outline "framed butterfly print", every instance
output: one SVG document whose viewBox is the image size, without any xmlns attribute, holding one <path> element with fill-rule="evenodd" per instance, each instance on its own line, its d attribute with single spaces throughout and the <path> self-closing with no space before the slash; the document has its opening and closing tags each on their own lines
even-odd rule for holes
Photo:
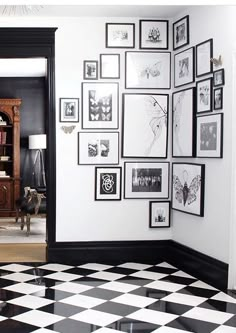
<svg viewBox="0 0 236 333">
<path fill-rule="evenodd" d="M 183 163 L 172 163 L 172 209 L 180 211 L 185 213 L 194 215 L 199 216 L 204 216 L 204 198 L 205 176 L 205 164 Z"/>
<path fill-rule="evenodd" d="M 60 98 L 60 122 L 78 122 L 79 120 L 79 99 L 77 98 Z"/>
<path fill-rule="evenodd" d="M 167 158 L 168 134 L 168 118 L 169 96 L 164 94 L 151 94 L 147 93 L 137 94 L 133 93 L 127 94 L 126 93 L 122 95 L 123 97 L 123 108 L 122 121 L 123 125 L 122 148 L 122 157 L 149 158 Z"/>
<path fill-rule="evenodd" d="M 194 71 L 195 66 L 194 65 L 194 48 L 192 47 L 184 51 L 178 53 L 174 55 L 174 87 L 178 87 L 194 82 L 195 78 Z"/>
<path fill-rule="evenodd" d="M 117 129 L 118 127 L 118 83 L 110 82 L 82 82 L 82 129 Z"/>
</svg>

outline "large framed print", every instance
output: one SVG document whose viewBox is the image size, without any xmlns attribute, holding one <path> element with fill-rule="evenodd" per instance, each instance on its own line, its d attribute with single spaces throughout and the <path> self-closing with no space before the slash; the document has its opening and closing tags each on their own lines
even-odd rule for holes
<svg viewBox="0 0 236 333">
<path fill-rule="evenodd" d="M 120 78 L 120 54 L 100 54 L 100 78 L 103 79 L 111 79 Z"/>
<path fill-rule="evenodd" d="M 134 48 L 135 46 L 135 24 L 133 23 L 106 23 L 106 48 Z"/>
<path fill-rule="evenodd" d="M 77 98 L 60 98 L 60 122 L 78 122 L 79 120 L 79 99 Z"/>
<path fill-rule="evenodd" d="M 99 201 L 100 200 L 108 200 L 106 201 L 115 200 L 121 200 L 121 188 L 122 172 L 122 168 L 120 167 L 95 167 L 95 200 Z"/>
<path fill-rule="evenodd" d="M 196 114 L 195 105 L 195 88 L 189 88 L 173 93 L 172 98 L 172 153 L 172 157 L 195 157 L 195 118 Z"/>
<path fill-rule="evenodd" d="M 82 82 L 82 129 L 118 129 L 118 83 L 110 82 Z"/>
<path fill-rule="evenodd" d="M 78 132 L 78 164 L 83 165 L 90 165 L 119 164 L 119 132 Z"/>
<path fill-rule="evenodd" d="M 201 116 L 197 116 L 197 157 L 218 158 L 223 158 L 223 113 L 218 114 L 213 114 Z"/>
<path fill-rule="evenodd" d="M 176 50 L 189 44 L 189 15 L 188 15 L 173 23 L 173 50 Z"/>
<path fill-rule="evenodd" d="M 208 78 L 200 81 L 197 81 L 196 85 L 197 105 L 197 113 L 201 113 L 208 112 L 212 111 L 212 78 Z"/>
<path fill-rule="evenodd" d="M 196 45 L 196 76 L 198 77 L 209 74 L 213 72 L 213 63 L 211 60 L 213 56 L 213 39 L 209 39 L 205 41 Z"/>
<path fill-rule="evenodd" d="M 142 94 L 131 93 L 129 94 L 123 94 L 123 114 L 122 121 L 123 125 L 122 148 L 122 157 L 151 158 L 167 158 L 168 122 L 168 115 L 169 95 L 159 94 L 142 93 Z"/>
<path fill-rule="evenodd" d="M 174 55 L 174 87 L 178 87 L 194 82 L 195 77 L 194 72 L 194 48 L 192 47 L 184 51 L 178 53 Z"/>
<path fill-rule="evenodd" d="M 125 88 L 129 89 L 133 88 L 140 89 L 170 89 L 171 65 L 171 57 L 170 52 L 151 52 L 141 51 L 143 52 L 135 51 L 126 51 L 125 56 Z"/>
<path fill-rule="evenodd" d="M 168 20 L 140 20 L 140 49 L 168 49 L 168 42 L 169 24 Z"/>
<path fill-rule="evenodd" d="M 150 201 L 149 204 L 149 227 L 152 228 L 169 228 L 170 226 L 170 201 Z"/>
<path fill-rule="evenodd" d="M 172 208 L 179 211 L 190 214 L 200 216 L 204 216 L 204 200 L 205 168 L 205 164 L 183 163 L 172 163 Z"/>
<path fill-rule="evenodd" d="M 165 162 L 161 163 L 157 162 L 125 162 L 124 165 L 125 172 L 124 183 L 124 199 L 137 199 L 158 198 L 167 199 L 169 195 L 169 162 Z"/>
</svg>

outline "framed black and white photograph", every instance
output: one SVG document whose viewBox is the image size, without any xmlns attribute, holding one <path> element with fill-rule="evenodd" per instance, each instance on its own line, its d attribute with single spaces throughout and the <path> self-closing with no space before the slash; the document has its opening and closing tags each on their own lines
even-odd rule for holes
<svg viewBox="0 0 236 333">
<path fill-rule="evenodd" d="M 86 60 L 82 63 L 84 63 L 84 80 L 97 80 L 98 78 L 98 61 L 88 60 Z"/>
<path fill-rule="evenodd" d="M 194 71 L 194 48 L 192 47 L 184 51 L 178 53 L 174 55 L 174 87 L 178 87 L 194 82 L 195 78 Z"/>
<path fill-rule="evenodd" d="M 167 199 L 169 195 L 169 162 L 165 162 L 161 163 L 157 162 L 125 162 L 124 165 L 125 172 L 124 183 L 124 199 L 137 199 L 158 198 Z"/>
<path fill-rule="evenodd" d="M 223 116 L 222 112 L 217 114 L 213 114 L 201 116 L 197 117 L 197 157 L 219 158 L 223 158 Z"/>
<path fill-rule="evenodd" d="M 169 96 L 164 94 L 155 94 L 145 93 L 141 94 L 131 93 L 129 94 L 123 94 L 123 106 L 122 121 L 123 125 L 122 150 L 122 157 L 151 158 L 167 158 L 168 120 Z"/>
<path fill-rule="evenodd" d="M 172 98 L 172 153 L 172 157 L 195 157 L 195 118 L 196 114 L 195 101 L 195 88 L 189 88 L 173 93 Z"/>
<path fill-rule="evenodd" d="M 149 204 L 149 227 L 152 228 L 169 228 L 170 226 L 170 201 L 150 201 Z"/>
<path fill-rule="evenodd" d="M 214 89 L 214 110 L 219 110 L 223 109 L 223 88 L 222 87 Z"/>
<path fill-rule="evenodd" d="M 90 165 L 119 164 L 119 132 L 78 132 L 78 164 L 83 165 Z"/>
<path fill-rule="evenodd" d="M 60 122 L 78 122 L 79 120 L 79 99 L 77 98 L 60 98 Z"/>
<path fill-rule="evenodd" d="M 172 209 L 180 211 L 186 213 L 199 216 L 204 216 L 204 195 L 205 173 L 205 164 L 183 163 L 172 163 Z"/>
<path fill-rule="evenodd" d="M 201 113 L 208 112 L 212 111 L 212 78 L 208 78 L 200 81 L 197 81 L 196 85 L 197 103 L 197 113 Z"/>
<path fill-rule="evenodd" d="M 140 20 L 140 49 L 168 49 L 168 36 L 169 24 L 168 20 Z"/>
<path fill-rule="evenodd" d="M 110 82 L 95 82 L 97 83 L 89 82 L 83 83 L 82 84 L 82 129 L 118 129 L 118 83 Z"/>
<path fill-rule="evenodd" d="M 122 172 L 122 168 L 120 167 L 95 167 L 95 200 L 99 201 L 100 200 L 108 200 L 106 201 L 115 200 L 121 200 L 121 190 Z"/>
<path fill-rule="evenodd" d="M 216 87 L 221 86 L 225 84 L 225 80 L 224 69 L 220 69 L 213 72 L 213 86 Z"/>
<path fill-rule="evenodd" d="M 186 16 L 173 23 L 173 50 L 176 50 L 189 44 L 189 15 Z"/>
<path fill-rule="evenodd" d="M 135 24 L 133 23 L 106 23 L 106 48 L 134 48 L 135 46 Z"/>
<path fill-rule="evenodd" d="M 127 51 L 125 54 L 125 88 L 129 89 L 133 88 L 142 89 L 170 89 L 171 65 L 171 59 L 170 52 L 163 52 Z"/>
<path fill-rule="evenodd" d="M 120 54 L 100 54 L 100 78 L 103 79 L 111 79 L 120 78 Z"/>
<path fill-rule="evenodd" d="M 213 39 L 209 39 L 205 41 L 196 45 L 196 76 L 198 77 L 212 73 L 213 69 L 213 63 L 211 60 L 211 59 L 213 56 Z"/>
</svg>

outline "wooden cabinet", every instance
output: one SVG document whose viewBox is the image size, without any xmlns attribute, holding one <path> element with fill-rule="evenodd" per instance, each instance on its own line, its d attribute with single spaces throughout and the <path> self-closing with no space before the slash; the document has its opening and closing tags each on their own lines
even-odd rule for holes
<svg viewBox="0 0 236 333">
<path fill-rule="evenodd" d="M 20 196 L 20 113 L 19 109 L 21 104 L 21 99 L 0 99 L 0 217 L 15 216 L 15 202 Z"/>
</svg>

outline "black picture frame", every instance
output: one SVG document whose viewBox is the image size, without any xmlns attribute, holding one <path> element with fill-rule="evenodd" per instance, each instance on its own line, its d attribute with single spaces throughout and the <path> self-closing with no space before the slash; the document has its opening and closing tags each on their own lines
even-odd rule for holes
<svg viewBox="0 0 236 333">
<path fill-rule="evenodd" d="M 169 228 L 170 226 L 171 209 L 170 208 L 170 201 L 150 201 L 149 204 L 149 228 Z"/>
<path fill-rule="evenodd" d="M 216 87 L 223 86 L 225 83 L 225 72 L 223 68 L 216 70 L 213 72 L 213 86 Z"/>
<path fill-rule="evenodd" d="M 214 110 L 222 110 L 223 108 L 223 88 L 221 87 L 214 89 L 213 94 L 214 106 Z"/>
<path fill-rule="evenodd" d="M 83 63 L 83 76 L 84 80 L 97 80 L 98 78 L 98 61 L 96 60 L 84 60 Z"/>
<path fill-rule="evenodd" d="M 100 54 L 100 78 L 103 79 L 119 79 L 120 77 L 120 54 L 113 54 L 109 53 L 111 54 Z"/>
<path fill-rule="evenodd" d="M 197 81 L 196 84 L 196 95 L 197 115 L 201 113 L 209 112 L 213 111 L 212 106 L 213 105 L 212 101 L 213 97 L 212 82 L 212 77 L 208 77 L 208 78 L 201 80 Z"/>
<path fill-rule="evenodd" d="M 121 199 L 122 183 L 122 167 L 95 167 L 95 201 L 120 201 Z"/>
<path fill-rule="evenodd" d="M 59 99 L 60 113 L 60 122 L 79 122 L 79 98 L 74 98 L 68 97 L 70 98 L 64 98 L 64 97 Z"/>
<path fill-rule="evenodd" d="M 195 58 L 194 47 L 191 47 L 174 55 L 174 86 L 175 88 L 187 85 L 188 84 L 193 83 L 195 80 Z"/>
<path fill-rule="evenodd" d="M 177 21 L 173 23 L 173 50 L 176 50 L 181 48 L 189 44 L 189 15 L 186 15 Z"/>
<path fill-rule="evenodd" d="M 133 23 L 106 23 L 105 30 L 106 28 L 106 39 L 105 44 L 106 48 L 135 48 L 135 24 Z"/>
<path fill-rule="evenodd" d="M 169 47 L 169 21 L 167 20 L 140 20 L 139 23 L 139 45 L 140 49 L 149 49 L 160 50 L 158 49 L 167 50 Z"/>
<path fill-rule="evenodd" d="M 207 40 L 196 45 L 196 77 L 200 77 L 205 75 L 210 74 L 213 72 L 213 63 L 211 60 L 213 57 L 213 39 L 211 38 Z"/>
</svg>

